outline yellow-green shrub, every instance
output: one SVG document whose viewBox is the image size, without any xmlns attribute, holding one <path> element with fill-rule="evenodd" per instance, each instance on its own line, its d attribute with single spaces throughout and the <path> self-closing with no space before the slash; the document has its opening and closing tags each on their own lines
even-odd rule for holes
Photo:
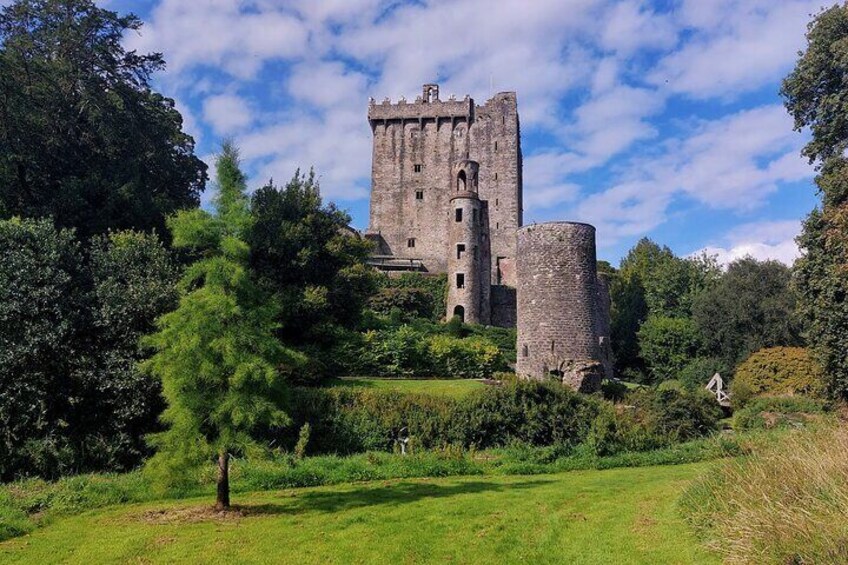
<svg viewBox="0 0 848 565">
<path fill-rule="evenodd" d="M 497 346 L 483 339 L 477 338 L 468 338 L 462 339 L 446 335 L 439 335 L 428 338 L 427 349 L 436 374 L 457 378 L 483 378 L 491 376 L 494 371 L 502 367 L 503 363 L 500 351 Z"/>
<path fill-rule="evenodd" d="M 824 391 L 823 374 L 821 368 L 811 357 L 805 348 L 791 347 L 775 347 L 761 350 L 753 354 L 737 368 L 735 376 L 730 388 L 733 401 L 736 406 L 742 406 L 751 398 L 762 395 L 804 395 L 816 397 L 821 396 Z"/>
</svg>

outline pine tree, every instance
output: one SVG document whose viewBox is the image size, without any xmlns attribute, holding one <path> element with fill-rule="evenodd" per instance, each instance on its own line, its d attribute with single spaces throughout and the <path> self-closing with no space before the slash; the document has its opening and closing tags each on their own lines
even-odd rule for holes
<svg viewBox="0 0 848 565">
<path fill-rule="evenodd" d="M 249 247 L 244 239 L 251 222 L 245 175 L 240 171 L 238 150 L 227 141 L 216 163 L 218 193 L 213 214 L 199 209 L 180 212 L 169 221 L 175 247 L 187 249 L 201 258 L 188 268 L 180 283 L 181 298 L 178 308 L 157 321 L 158 332 L 145 339 L 156 352 L 144 367 L 161 380 L 167 407 L 161 419 L 169 429 L 150 438 L 158 453 L 148 462 L 148 470 L 160 484 L 173 486 L 188 481 L 199 465 L 212 456 L 217 458 L 218 471 L 216 509 L 229 508 L 229 457 L 234 451 L 243 453 L 259 447 L 252 437 L 259 427 L 288 424 L 288 416 L 280 407 L 285 390 L 284 369 L 300 362 L 299 355 L 285 348 L 274 336 L 279 312 L 276 304 L 252 282 L 248 268 Z"/>
</svg>

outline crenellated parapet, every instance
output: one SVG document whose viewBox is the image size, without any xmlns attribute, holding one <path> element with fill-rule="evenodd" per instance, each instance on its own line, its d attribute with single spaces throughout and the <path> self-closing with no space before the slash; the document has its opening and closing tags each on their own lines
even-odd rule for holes
<svg viewBox="0 0 848 565">
<path fill-rule="evenodd" d="M 397 120 L 448 119 L 462 118 L 470 122 L 473 118 L 475 109 L 474 100 L 467 94 L 463 100 L 441 100 L 437 99 L 427 100 L 420 96 L 411 103 L 402 97 L 394 104 L 387 98 L 378 104 L 373 98 L 369 100 L 368 118 L 372 125 L 378 122 Z"/>
</svg>

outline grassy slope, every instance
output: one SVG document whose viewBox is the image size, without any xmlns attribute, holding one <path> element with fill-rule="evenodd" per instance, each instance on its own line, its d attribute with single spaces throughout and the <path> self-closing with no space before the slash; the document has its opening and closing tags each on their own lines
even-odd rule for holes
<svg viewBox="0 0 848 565">
<path fill-rule="evenodd" d="M 125 506 L 59 520 L 36 533 L 0 544 L 0 563 L 100 563 L 134 561 L 152 562 L 329 563 L 371 562 L 534 563 L 717 563 L 717 558 L 702 551 L 677 513 L 675 501 L 688 482 L 705 468 L 705 464 L 686 465 L 575 472 L 527 477 L 478 477 L 381 481 L 359 484 L 239 495 L 234 501 L 244 506 L 245 517 L 225 519 L 204 515 L 192 520 L 193 512 L 202 512 L 210 503 L 209 498 Z"/>
<path fill-rule="evenodd" d="M 486 385 L 477 380 L 469 379 L 389 379 L 365 377 L 345 377 L 331 380 L 327 384 L 331 386 L 344 386 L 382 390 L 388 390 L 400 392 L 430 394 L 458 398 Z"/>
</svg>

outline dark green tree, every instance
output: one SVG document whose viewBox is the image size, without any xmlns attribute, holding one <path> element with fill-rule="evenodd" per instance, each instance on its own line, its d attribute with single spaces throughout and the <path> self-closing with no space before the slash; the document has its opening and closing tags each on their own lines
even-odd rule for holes
<svg viewBox="0 0 848 565">
<path fill-rule="evenodd" d="M 787 109 L 794 119 L 796 130 L 809 128 L 813 136 L 801 152 L 818 170 L 816 181 L 822 205 L 808 216 L 797 242 L 804 253 L 795 265 L 795 282 L 799 297 L 799 307 L 808 324 L 808 342 L 824 368 L 829 387 L 835 395 L 848 399 L 848 263 L 848 161 L 845 157 L 848 146 L 848 114 L 844 111 L 848 104 L 848 6 L 836 5 L 817 14 L 808 26 L 806 50 L 802 51 L 794 69 L 784 80 L 781 92 Z"/>
<path fill-rule="evenodd" d="M 645 360 L 648 370 L 649 382 L 656 383 L 666 380 L 677 379 L 682 371 L 697 355 L 699 351 L 699 343 L 697 329 L 690 318 L 674 318 L 655 316 L 650 316 L 641 326 L 638 333 L 638 337 L 641 357 Z"/>
<path fill-rule="evenodd" d="M 298 171 L 283 188 L 270 183 L 253 194 L 251 206 L 254 220 L 247 237 L 251 252 L 250 263 L 261 284 L 284 304 L 281 336 L 287 343 L 322 340 L 328 326 L 353 327 L 358 320 L 366 301 L 376 291 L 376 280 L 372 270 L 364 264 L 372 246 L 349 227 L 350 217 L 332 204 L 324 205 L 314 173 L 303 175 Z"/>
<path fill-rule="evenodd" d="M 179 277 L 179 270 L 170 253 L 156 235 L 129 231 L 123 231 L 95 237 L 89 250 L 89 269 L 93 289 L 88 316 L 90 327 L 82 336 L 90 353 L 84 357 L 89 361 L 76 369 L 77 379 L 84 383 L 85 396 L 75 420 L 75 428 L 84 432 L 88 468 L 125 470 L 136 466 L 149 452 L 142 438 L 157 429 L 157 419 L 164 407 L 159 383 L 140 372 L 137 364 L 145 357 L 139 340 L 153 330 L 155 318 L 176 308 L 178 296 L 176 285 Z"/>
<path fill-rule="evenodd" d="M 252 223 L 244 176 L 239 168 L 238 151 L 226 142 L 216 164 L 218 195 L 215 201 L 215 214 L 197 210 L 179 212 L 169 223 L 175 247 L 189 249 L 203 258 L 189 266 L 180 284 L 181 294 L 179 308 L 157 320 L 158 331 L 145 340 L 156 351 L 145 364 L 146 369 L 161 380 L 167 405 L 162 419 L 169 429 L 150 438 L 158 453 L 148 461 L 148 469 L 160 483 L 167 485 L 189 480 L 196 467 L 213 455 L 217 458 L 218 472 L 216 508 L 229 508 L 229 457 L 232 452 L 245 452 L 258 447 L 255 437 L 262 427 L 286 425 L 289 416 L 281 409 L 285 392 L 285 370 L 300 361 L 299 357 L 287 349 L 275 338 L 280 312 L 277 304 L 253 282 L 248 266 L 250 253 L 246 238 Z"/>
<path fill-rule="evenodd" d="M 801 328 L 796 313 L 795 296 L 790 288 L 791 270 L 777 261 L 760 261 L 747 257 L 733 262 L 714 287 L 700 294 L 695 300 L 693 316 L 702 343 L 707 353 L 720 359 L 724 366 L 734 367 L 752 353 L 766 347 L 800 345 Z"/>
<path fill-rule="evenodd" d="M 18 473 L 34 472 L 54 476 L 71 470 L 74 460 L 68 440 L 69 413 L 79 393 L 70 377 L 77 352 L 75 345 L 78 328 L 83 324 L 85 308 L 82 254 L 72 230 L 56 230 L 49 220 L 12 220 L 0 221 L 0 451 L 0 480 L 8 480 Z"/>
<path fill-rule="evenodd" d="M 122 16 L 97 6 L 92 0 L 18 0 L 0 11 L 0 216 L 53 217 L 59 227 L 75 227 L 82 238 L 111 229 L 164 229 L 164 218 L 175 210 L 197 206 L 206 178 L 206 166 L 194 154 L 194 140 L 182 131 L 182 119 L 172 101 L 151 89 L 150 77 L 165 65 L 160 54 L 128 52 L 121 46 L 125 33 L 138 31 L 142 24 L 135 15 Z"/>
<path fill-rule="evenodd" d="M 87 256 L 71 230 L 57 230 L 49 220 L 0 220 L 0 447 L 5 455 L 0 460 L 0 480 L 33 473 L 50 478 L 68 473 L 90 470 L 124 470 L 137 465 L 146 452 L 141 435 L 153 431 L 161 406 L 158 384 L 138 373 L 135 365 L 142 356 L 138 338 L 151 330 L 154 317 L 174 307 L 176 270 L 167 251 L 155 235 L 126 232 L 95 238 Z"/>
<path fill-rule="evenodd" d="M 647 238 L 642 238 L 628 253 L 612 281 L 611 288 L 612 307 L 611 312 L 612 345 L 618 372 L 625 374 L 642 373 L 645 369 L 645 361 L 641 355 L 637 334 L 641 326 L 649 316 L 660 318 L 687 318 L 691 316 L 692 304 L 698 294 L 714 285 L 721 271 L 714 259 L 706 256 L 691 258 L 679 258 L 667 247 L 662 247 Z"/>
</svg>

